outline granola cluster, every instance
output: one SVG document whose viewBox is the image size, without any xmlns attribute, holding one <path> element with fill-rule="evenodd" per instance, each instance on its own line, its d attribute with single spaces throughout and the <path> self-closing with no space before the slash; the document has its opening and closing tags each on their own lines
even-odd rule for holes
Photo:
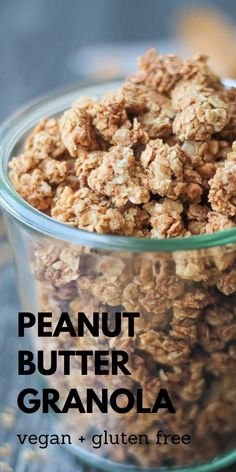
<svg viewBox="0 0 236 472">
<path fill-rule="evenodd" d="M 208 67 L 206 57 L 198 56 L 190 61 L 171 55 L 163 56 L 150 49 L 140 60 L 138 72 L 127 80 L 118 92 L 105 95 L 99 100 L 82 97 L 60 117 L 45 119 L 35 128 L 27 139 L 22 153 L 10 161 L 10 178 L 16 190 L 29 204 L 62 223 L 88 231 L 145 238 L 169 238 L 211 233 L 236 227 L 236 89 L 227 89 Z M 82 425 L 67 417 L 67 428 L 84 433 L 96 430 L 101 431 L 149 434 L 161 429 L 168 434 L 191 434 L 191 447 L 156 447 L 145 445 L 102 448 L 100 453 L 118 462 L 127 462 L 139 466 L 179 466 L 201 463 L 233 448 L 236 432 L 236 383 L 235 379 L 236 343 L 236 248 L 233 244 L 206 250 L 180 251 L 172 253 L 125 253 L 98 251 L 59 241 L 40 237 L 30 241 L 29 256 L 33 274 L 37 281 L 38 305 L 56 313 L 67 311 L 75 318 L 78 312 L 108 311 L 112 328 L 115 311 L 137 311 L 142 314 L 137 322 L 134 338 L 127 338 L 125 331 L 117 338 L 92 339 L 88 336 L 73 340 L 66 335 L 49 343 L 42 342 L 41 348 L 49 352 L 54 342 L 56 349 L 105 349 L 109 351 L 123 349 L 129 353 L 131 377 L 94 376 L 91 369 L 91 375 L 81 378 L 74 364 L 71 376 L 54 376 L 53 383 L 66 393 L 71 386 L 113 389 L 115 384 L 131 389 L 144 388 L 146 406 L 152 405 L 158 390 L 166 387 L 176 408 L 176 415 L 160 412 L 156 415 L 130 413 L 126 415 L 86 415 Z"/>
</svg>

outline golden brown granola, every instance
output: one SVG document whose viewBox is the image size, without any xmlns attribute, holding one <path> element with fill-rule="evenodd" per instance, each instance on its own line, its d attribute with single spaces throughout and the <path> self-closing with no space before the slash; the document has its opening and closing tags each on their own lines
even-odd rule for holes
<svg viewBox="0 0 236 472">
<path fill-rule="evenodd" d="M 211 205 L 213 210 L 226 215 L 235 219 L 236 215 L 236 143 L 234 142 L 232 147 L 232 151 L 227 155 L 227 159 L 222 166 L 218 168 L 215 175 L 210 182 L 209 201 Z"/>
<path fill-rule="evenodd" d="M 59 127 L 58 120 L 54 118 L 44 118 L 34 129 L 27 139 L 25 143 L 25 147 L 26 151 L 32 151 L 34 155 L 38 155 L 39 159 L 43 159 L 47 157 L 56 158 L 61 158 L 67 154 L 67 150 L 62 141 Z"/>
<path fill-rule="evenodd" d="M 221 131 L 225 126 L 228 120 L 227 104 L 222 99 L 213 89 L 207 88 L 194 83 L 185 82 L 183 81 L 178 84 L 174 89 L 172 93 L 172 104 L 176 114 L 173 123 L 173 132 L 178 136 L 181 141 L 190 140 L 200 141 L 209 139 L 212 135 Z"/>
<path fill-rule="evenodd" d="M 185 236 L 186 232 L 183 220 L 181 215 L 184 209 L 181 202 L 172 200 L 168 198 L 164 198 L 157 202 L 153 201 L 148 203 L 144 206 L 145 210 L 150 214 L 151 233 L 151 237 L 156 238 L 163 238 L 179 236 Z"/>
<path fill-rule="evenodd" d="M 154 239 L 202 235 L 210 239 L 212 233 L 233 228 L 236 224 L 236 146 L 235 89 L 226 89 L 209 68 L 205 55 L 186 60 L 173 55 L 163 56 L 150 49 L 140 61 L 139 71 L 125 82 L 120 91 L 107 94 L 99 99 L 81 97 L 61 117 L 44 119 L 30 134 L 20 155 L 11 159 L 9 175 L 15 190 L 31 205 L 62 223 L 85 231 Z M 131 390 L 142 387 L 145 392 L 145 404 L 151 406 L 159 389 L 165 387 L 174 399 L 177 414 L 169 415 L 162 411 L 155 415 L 130 413 L 126 415 L 85 415 L 81 433 L 91 432 L 94 427 L 115 432 L 154 434 L 160 428 L 170 434 L 189 434 L 193 437 L 190 447 L 172 447 L 167 444 L 157 450 L 149 446 L 101 448 L 101 453 L 116 461 L 129 461 L 136 466 L 182 466 L 209 460 L 234 446 L 236 405 L 235 396 L 236 322 L 235 297 L 236 291 L 235 244 L 203 250 L 177 251 L 172 253 L 144 252 L 132 253 L 106 252 L 56 240 L 52 242 L 46 237 L 30 244 L 31 267 L 38 284 L 39 302 L 48 310 L 57 313 L 68 311 L 74 319 L 81 310 L 91 316 L 94 311 L 108 311 L 109 326 L 113 327 L 115 311 L 137 311 L 141 316 L 136 321 L 135 337 L 129 338 L 125 329 L 115 338 L 85 336 L 71 340 L 66 334 L 48 343 L 42 342 L 40 348 L 49 353 L 51 349 L 105 349 L 109 352 L 122 349 L 129 353 L 130 377 L 93 376 L 93 362 L 89 361 L 89 376 L 81 377 L 78 373 L 79 361 L 73 363 L 71 376 L 63 377 L 59 372 L 51 382 L 65 395 L 69 388 L 74 386 L 111 389 L 121 385 Z M 73 416 L 66 419 L 67 427 L 78 435 L 79 426 Z"/>
<path fill-rule="evenodd" d="M 235 146 L 232 142 L 235 137 L 235 88 L 226 89 L 208 67 L 206 57 L 198 56 L 188 61 L 173 55 L 163 56 L 150 49 L 139 62 L 139 72 L 125 82 L 120 91 L 107 93 L 98 100 L 88 97 L 80 97 L 60 118 L 45 118 L 36 127 L 27 139 L 21 154 L 11 160 L 9 174 L 16 191 L 32 206 L 61 221 L 90 231 L 151 238 L 195 235 L 229 228 L 235 225 L 234 196 L 234 180 Z M 205 209 L 209 196 L 209 221 L 189 214 L 188 204 L 198 204 Z M 163 203 L 159 201 L 160 197 L 181 201 L 183 208 L 177 217 L 174 211 L 165 209 L 162 216 Z M 98 203 L 90 211 L 81 213 L 78 203 L 80 197 L 89 209 L 92 199 Z M 142 207 L 149 202 L 149 221 Z M 137 224 L 137 214 L 143 223 Z M 227 215 L 230 219 L 224 219 L 219 215 Z M 68 207 L 74 200 L 70 211 Z"/>
<path fill-rule="evenodd" d="M 95 106 L 94 101 L 83 97 L 76 102 L 72 108 L 68 110 L 61 116 L 60 121 L 60 126 L 61 138 L 65 146 L 69 152 L 72 157 L 77 157 L 80 151 L 80 147 L 84 147 L 90 150 L 94 150 L 99 149 L 98 144 L 96 137 L 95 132 L 92 125 L 92 118 L 89 112 L 91 106 Z"/>
<path fill-rule="evenodd" d="M 143 84 L 150 88 L 163 94 L 168 95 L 178 82 L 178 81 L 183 80 L 193 81 L 195 83 L 212 87 L 216 89 L 221 89 L 221 84 L 219 79 L 210 69 L 207 63 L 207 57 L 203 55 L 197 55 L 191 60 L 184 60 L 173 54 L 164 55 L 156 53 L 155 49 L 149 49 L 144 56 L 139 59 L 139 69 L 138 73 L 130 78 L 131 81 L 138 84 Z"/>
<path fill-rule="evenodd" d="M 88 184 L 89 186 L 95 194 L 110 197 L 112 203 L 118 208 L 123 207 L 126 203 L 130 202 L 137 205 L 148 202 L 150 197 L 147 187 L 147 177 L 137 163 L 132 150 L 127 147 L 116 146 L 112 148 L 110 152 L 105 153 L 100 165 L 93 169 L 88 179 Z"/>
<path fill-rule="evenodd" d="M 226 102 L 228 106 L 229 119 L 226 125 L 222 130 L 220 134 L 222 136 L 230 140 L 234 140 L 235 139 L 236 127 L 236 88 L 234 87 L 224 90 L 223 94 L 223 98 Z"/>
</svg>

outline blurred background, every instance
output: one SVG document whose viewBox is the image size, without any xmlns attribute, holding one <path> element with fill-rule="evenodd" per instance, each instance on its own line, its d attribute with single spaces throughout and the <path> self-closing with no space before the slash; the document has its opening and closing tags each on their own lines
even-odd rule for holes
<svg viewBox="0 0 236 472">
<path fill-rule="evenodd" d="M 230 0 L 47 0 L 0 0 L 0 84 L 1 94 L 0 121 L 23 103 L 35 97 L 67 84 L 75 83 L 84 78 L 112 77 L 125 74 L 135 68 L 136 56 L 143 53 L 147 47 L 156 46 L 160 51 L 179 52 L 188 55 L 193 51 L 203 51 L 211 54 L 214 67 L 220 74 L 236 77 L 236 39 L 235 35 L 236 13 L 236 0 Z"/>
<path fill-rule="evenodd" d="M 53 0 L 0 0 L 0 122 L 25 103 L 55 89 L 90 79 L 112 78 L 128 74 L 135 69 L 137 56 L 142 54 L 148 47 L 155 47 L 161 52 L 176 52 L 188 57 L 194 52 L 202 52 L 211 55 L 211 65 L 220 76 L 236 78 L 236 0 Z M 62 472 L 85 471 L 68 457 L 59 453 L 57 458 L 53 456 L 42 465 L 41 458 L 33 455 L 32 451 L 16 448 L 15 431 L 32 432 L 48 432 L 49 426 L 36 420 L 34 424 L 26 425 L 26 418 L 15 414 L 15 405 L 16 393 L 20 387 L 16 369 L 17 363 L 16 359 L 18 346 L 16 328 L 16 317 L 21 305 L 16 295 L 15 275 L 7 248 L 4 229 L 0 215 L 0 295 L 1 305 L 0 328 L 0 470 L 20 472 Z"/>
</svg>

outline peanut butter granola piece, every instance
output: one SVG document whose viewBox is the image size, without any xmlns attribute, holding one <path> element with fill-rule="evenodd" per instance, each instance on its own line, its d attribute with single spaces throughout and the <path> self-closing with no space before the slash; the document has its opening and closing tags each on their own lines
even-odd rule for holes
<svg viewBox="0 0 236 472">
<path fill-rule="evenodd" d="M 170 330 L 169 332 L 171 337 L 178 338 L 188 339 L 190 343 L 196 342 L 197 338 L 197 320 L 200 316 L 202 310 L 198 308 L 189 308 L 178 306 L 174 306 L 172 316 L 170 323 Z"/>
<path fill-rule="evenodd" d="M 180 195 L 184 192 L 186 186 L 184 181 L 183 168 L 183 154 L 178 146 L 170 147 L 160 139 L 150 141 L 141 155 L 141 163 L 143 167 L 147 172 L 149 180 L 149 186 L 152 193 L 156 194 L 177 200 Z"/>
<path fill-rule="evenodd" d="M 176 262 L 176 273 L 185 280 L 188 280 L 198 282 L 203 282 L 208 280 L 209 274 L 208 268 L 207 268 L 205 259 L 200 257 L 198 253 L 193 254 L 196 251 L 191 251 L 194 252 L 190 254 L 187 259 L 180 254 L 176 254 L 175 258 Z"/>
<path fill-rule="evenodd" d="M 234 141 L 232 149 L 232 152 L 228 154 L 227 159 L 224 164 L 224 165 L 218 168 L 214 177 L 209 181 L 210 189 L 208 198 L 213 210 L 217 212 L 221 213 L 234 218 L 236 217 L 236 144 Z"/>
<path fill-rule="evenodd" d="M 136 84 L 128 80 L 124 85 L 122 89 L 125 100 L 125 108 L 128 113 L 137 115 L 138 120 L 141 124 L 143 130 L 148 134 L 149 138 L 168 138 L 172 133 L 172 122 L 174 118 L 174 113 L 171 106 L 171 102 L 169 98 L 141 84 Z"/>
<path fill-rule="evenodd" d="M 99 149 L 99 145 L 97 141 L 94 129 L 92 124 L 91 109 L 96 106 L 94 101 L 85 97 L 81 97 L 74 105 L 74 107 L 69 109 L 61 116 L 59 124 L 60 126 L 61 137 L 64 144 L 72 157 L 78 157 L 82 146 L 92 151 Z"/>
<path fill-rule="evenodd" d="M 58 220 L 88 231 L 93 231 L 101 233 L 113 233 L 120 232 L 124 224 L 124 220 L 121 214 L 118 210 L 111 208 L 107 199 L 99 197 L 88 188 L 83 188 L 74 193 L 70 187 L 66 187 L 59 197 L 54 206 L 51 213 L 52 217 Z"/>
<path fill-rule="evenodd" d="M 218 305 L 217 308 L 213 308 L 209 307 L 205 309 L 199 322 L 198 327 L 198 333 L 199 341 L 203 348 L 208 352 L 212 352 L 216 351 L 223 350 L 226 343 L 230 341 L 235 341 L 236 335 L 236 322 L 234 313 L 226 308 Z"/>
<path fill-rule="evenodd" d="M 32 151 L 35 157 L 37 155 L 39 159 L 43 159 L 47 157 L 56 158 L 60 158 L 64 157 L 67 152 L 65 145 L 63 143 L 61 138 L 58 120 L 54 118 L 43 118 L 40 122 L 34 129 L 27 139 L 25 143 L 25 151 Z"/>
<path fill-rule="evenodd" d="M 169 93 L 176 83 L 181 77 L 181 73 L 182 61 L 179 57 L 172 54 L 165 56 L 157 53 L 155 49 L 149 49 L 144 56 L 139 58 L 139 72 L 135 75 L 129 78 L 132 82 L 139 84 L 143 84 L 148 87 L 160 93 L 167 94 Z"/>
<path fill-rule="evenodd" d="M 113 93 L 109 93 L 104 96 L 100 100 L 96 105 L 92 113 L 92 118 L 93 124 L 99 134 L 108 142 L 112 142 L 114 136 L 117 130 L 122 127 L 128 130 L 132 129 L 131 128 L 131 123 L 128 119 L 127 114 L 125 110 L 125 102 L 124 98 L 121 93 L 118 92 L 117 94 Z"/>
<path fill-rule="evenodd" d="M 9 170 L 10 168 L 9 176 L 17 192 L 30 204 L 39 210 L 44 211 L 48 210 L 51 207 L 54 193 L 54 186 L 60 184 L 65 179 L 67 172 L 67 162 L 54 159 L 48 157 L 40 159 L 37 154 L 32 153 L 32 151 L 26 151 L 26 152 L 12 159 L 9 164 Z"/>
<path fill-rule="evenodd" d="M 178 136 L 181 141 L 190 140 L 203 141 L 201 140 L 209 139 L 213 134 L 222 130 L 225 126 L 228 120 L 227 103 L 212 89 L 193 83 L 181 81 L 172 91 L 172 104 L 176 114 L 173 124 L 173 132 Z"/>
<path fill-rule="evenodd" d="M 136 272 L 127 283 L 123 289 L 122 303 L 127 310 L 131 310 L 152 313 L 158 318 L 163 316 L 163 312 L 166 312 L 167 319 L 168 321 L 168 315 L 167 311 L 172 307 L 173 301 L 182 295 L 184 291 L 184 286 L 183 282 L 179 277 L 172 273 L 169 265 L 164 261 L 159 261 L 159 265 L 152 262 L 145 262 L 141 261 L 141 267 L 137 265 Z"/>
<path fill-rule="evenodd" d="M 122 90 L 122 94 L 125 101 L 125 109 L 128 115 L 139 115 L 143 113 L 148 111 L 148 110 L 152 104 L 157 104 L 161 108 L 165 105 L 171 103 L 167 96 L 157 92 L 149 87 L 143 84 L 136 83 L 129 80 L 124 83 Z"/>
<path fill-rule="evenodd" d="M 187 218 L 189 222 L 187 227 L 189 232 L 193 235 L 196 234 L 201 234 L 205 233 L 206 229 L 207 217 L 210 210 L 210 209 L 207 205 L 191 204 L 187 212 Z"/>
<path fill-rule="evenodd" d="M 141 124 L 143 130 L 148 134 L 149 138 L 155 139 L 156 138 L 168 138 L 172 133 L 172 124 L 174 117 L 174 112 L 169 101 L 165 101 L 167 102 L 161 106 L 157 103 L 151 103 L 148 107 L 148 111 L 138 116 L 138 119 Z"/>
<path fill-rule="evenodd" d="M 187 359 L 189 355 L 190 351 L 188 344 L 184 341 L 175 339 L 167 336 L 163 333 L 151 330 L 145 333 L 144 333 L 139 336 L 140 340 L 139 348 L 153 355 L 154 358 L 158 363 L 165 364 L 172 366 L 179 365 L 183 364 Z"/>
<path fill-rule="evenodd" d="M 218 280 L 216 284 L 217 288 L 223 293 L 228 296 L 229 295 L 234 294 L 236 291 L 236 270 L 234 267 L 224 272 L 219 274 Z"/>
<path fill-rule="evenodd" d="M 68 167 L 67 161 L 59 161 L 55 159 L 53 159 L 49 157 L 43 160 L 39 163 L 38 168 L 43 174 L 45 178 L 45 180 L 49 182 L 51 186 L 61 184 L 65 180 L 67 175 Z"/>
<path fill-rule="evenodd" d="M 150 197 L 147 182 L 147 178 L 141 168 L 136 161 L 132 149 L 125 147 L 115 146 L 109 152 L 105 153 L 100 166 L 93 170 L 88 178 L 88 184 L 91 189 L 98 194 L 105 196 L 110 197 L 115 206 L 121 207 L 130 202 L 135 204 L 139 204 L 148 202 Z"/>
<path fill-rule="evenodd" d="M 146 209 L 138 207 L 137 205 L 130 205 L 122 210 L 122 215 L 124 219 L 124 224 L 123 228 L 122 233 L 127 236 L 138 237 L 149 237 L 149 225 L 150 227 L 149 219 L 149 215 Z"/>
<path fill-rule="evenodd" d="M 211 140 L 207 141 L 185 141 L 182 145 L 182 149 L 188 157 L 191 167 L 199 173 L 203 180 L 205 188 L 208 186 L 208 180 L 215 174 L 216 168 L 215 161 L 221 157 L 222 153 L 222 146 L 219 141 L 215 140 Z"/>
<path fill-rule="evenodd" d="M 218 231 L 222 231 L 228 229 L 233 228 L 235 225 L 234 221 L 227 216 L 215 211 L 211 211 L 211 208 L 207 205 L 198 205 L 194 204 L 190 205 L 187 213 L 187 217 L 189 222 L 187 226 L 188 230 L 192 235 L 197 234 L 212 233 Z"/>
<path fill-rule="evenodd" d="M 104 151 L 94 151 L 88 152 L 85 147 L 78 150 L 78 157 L 75 159 L 73 159 L 73 170 L 74 178 L 76 178 L 79 183 L 79 188 L 88 187 L 88 178 L 92 170 L 96 168 L 101 165 L 103 157 L 104 157 L 105 153 Z M 67 184 L 70 186 L 72 185 Z"/>
<path fill-rule="evenodd" d="M 207 141 L 186 141 L 182 143 L 182 149 L 185 153 L 188 158 L 190 167 L 195 171 L 196 171 L 202 180 L 202 185 L 205 193 L 209 191 L 209 181 L 214 175 L 217 169 L 222 166 L 228 154 L 231 150 L 231 147 L 228 141 L 222 140 L 212 140 Z"/>
<path fill-rule="evenodd" d="M 212 88 L 213 90 L 221 91 L 223 87 L 220 78 L 215 74 L 211 68 L 208 63 L 208 56 L 203 54 L 196 54 L 190 59 L 184 60 L 184 66 L 182 72 L 182 79 L 185 80 L 192 81 L 197 84 Z"/>
<path fill-rule="evenodd" d="M 193 282 L 193 283 L 186 287 L 181 297 L 174 299 L 172 305 L 174 308 L 178 308 L 183 310 L 190 309 L 201 309 L 206 307 L 211 304 L 216 303 L 218 300 L 214 292 L 209 289 L 210 288 L 206 289 L 198 284 Z"/>
<path fill-rule="evenodd" d="M 73 248 L 64 246 L 64 248 L 50 244 L 46 245 L 43 243 L 34 249 L 34 272 L 38 280 L 46 282 L 49 290 L 49 286 L 59 287 L 61 289 L 68 284 L 72 283 L 78 279 L 80 275 L 80 263 L 81 259 L 79 251 Z"/>
<path fill-rule="evenodd" d="M 96 105 L 91 113 L 93 126 L 96 130 L 96 134 L 109 143 L 113 145 L 128 146 L 132 146 L 138 143 L 147 143 L 148 137 L 135 117 L 131 122 L 129 119 L 125 107 L 125 97 L 120 93 L 115 94 L 109 93 L 102 98 Z"/>
<path fill-rule="evenodd" d="M 236 139 L 236 87 L 231 87 L 233 88 L 225 89 L 222 94 L 224 99 L 228 105 L 229 119 L 225 127 L 221 130 L 220 135 L 221 136 L 226 139 L 229 139 L 233 141 Z"/>
<path fill-rule="evenodd" d="M 197 340 L 197 333 L 196 324 L 193 320 L 185 319 L 184 321 L 180 322 L 175 320 L 171 322 L 171 328 L 169 332 L 170 336 L 174 337 L 173 338 L 189 340 L 190 343 L 195 343 Z"/>
<path fill-rule="evenodd" d="M 210 211 L 207 216 L 208 221 L 207 222 L 205 228 L 205 232 L 208 233 L 213 233 L 219 231 L 223 231 L 227 229 L 234 228 L 235 224 L 230 218 L 223 214 L 216 212 Z"/>
<path fill-rule="evenodd" d="M 222 87 L 221 83 L 218 77 L 212 72 L 207 63 L 208 58 L 203 55 L 198 55 L 190 60 L 184 60 L 173 54 L 163 55 L 157 53 L 155 49 L 149 49 L 144 56 L 139 59 L 139 72 L 130 78 L 131 81 L 138 84 L 142 84 L 154 90 L 167 95 L 169 94 L 179 80 L 189 80 L 201 85 L 209 86 L 215 89 L 221 89 Z"/>
<path fill-rule="evenodd" d="M 85 187 L 75 192 L 69 187 L 65 187 L 63 191 L 55 201 L 55 205 L 52 209 L 51 216 L 59 221 L 67 223 L 78 228 L 105 234 L 123 234 L 129 236 L 143 237 L 147 234 L 145 229 L 148 225 L 148 215 L 146 211 L 131 205 L 120 210 L 113 208 L 108 200 L 93 193 L 90 189 Z"/>
<path fill-rule="evenodd" d="M 137 115 L 145 112 L 148 108 L 148 104 L 155 102 L 159 94 L 142 84 L 138 84 L 128 81 L 124 83 L 122 89 L 122 93 L 124 100 L 124 105 L 126 112 L 128 116 L 133 115 Z"/>
<path fill-rule="evenodd" d="M 168 198 L 163 198 L 158 202 L 152 201 L 144 205 L 144 209 L 150 214 L 151 234 L 151 238 L 166 238 L 180 236 L 185 236 L 186 232 L 181 214 L 182 214 L 184 209 L 181 202 L 172 200 Z"/>
<path fill-rule="evenodd" d="M 149 139 L 148 135 L 145 129 L 135 116 L 132 123 L 132 126 L 130 130 L 125 127 L 122 127 L 117 130 L 114 135 L 112 140 L 112 144 L 120 146 L 129 146 L 134 148 L 135 149 L 147 143 Z"/>
<path fill-rule="evenodd" d="M 179 145 L 172 146 L 172 147 L 165 143 L 160 139 L 149 141 L 141 156 L 141 163 L 148 176 L 148 182 L 150 190 L 153 194 L 157 194 L 163 197 L 167 197 L 173 200 L 181 199 L 193 202 L 198 202 L 201 196 L 202 190 L 200 183 L 201 181 L 200 176 L 189 167 L 187 157 Z"/>
</svg>

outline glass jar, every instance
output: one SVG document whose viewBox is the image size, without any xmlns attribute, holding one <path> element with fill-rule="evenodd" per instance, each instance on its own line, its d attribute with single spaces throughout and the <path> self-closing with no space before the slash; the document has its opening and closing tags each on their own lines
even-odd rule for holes
<svg viewBox="0 0 236 472">
<path fill-rule="evenodd" d="M 6 228 L 4 220 L 4 216 L 2 212 L 0 210 L 0 270 L 7 264 L 10 262 L 11 262 L 11 257 L 9 249 L 8 241 L 7 239 Z"/>
<path fill-rule="evenodd" d="M 106 313 L 106 325 L 110 331 L 118 329 L 118 335 L 108 337 L 99 326 L 99 336 L 94 337 L 86 327 L 83 336 L 72 337 L 67 332 L 59 337 L 40 338 L 34 334 L 33 339 L 36 348 L 43 351 L 49 366 L 52 350 L 92 351 L 87 360 L 86 375 L 82 375 L 83 356 L 75 354 L 70 363 L 70 375 L 65 375 L 58 359 L 58 370 L 46 379 L 49 387 L 59 390 L 61 405 L 65 404 L 69 391 L 74 388 L 79 392 L 81 402 L 86 410 L 88 403 L 88 390 L 92 389 L 101 400 L 101 391 L 107 396 L 108 412 L 101 413 L 98 402 L 92 413 L 83 414 L 74 409 L 65 415 L 56 415 L 67 433 L 75 439 L 69 450 L 85 461 L 107 471 L 170 470 L 203 472 L 220 470 L 236 461 L 236 378 L 235 374 L 236 346 L 236 228 L 218 233 L 182 238 L 153 240 L 96 234 L 73 228 L 54 220 L 31 207 L 15 192 L 8 178 L 8 160 L 18 153 L 25 138 L 43 116 L 54 116 L 66 109 L 80 95 L 99 97 L 103 92 L 119 87 L 119 82 L 110 82 L 71 89 L 42 100 L 12 118 L 1 130 L 0 200 L 6 216 L 9 238 L 16 264 L 18 283 L 24 311 L 37 312 L 53 312 L 53 330 L 62 312 L 69 313 L 72 322 L 75 326 L 84 312 L 92 325 L 96 313 Z M 94 351 L 102 351 L 108 362 L 106 375 L 101 371 L 95 373 Z M 158 393 L 167 393 L 175 412 L 166 407 L 155 410 Z M 111 360 L 122 358 L 121 350 L 127 353 L 125 365 L 130 375 L 118 366 L 116 373 L 111 371 Z M 133 312 L 141 314 L 135 318 L 133 335 L 128 331 Z M 87 439 L 81 448 L 76 440 L 81 434 Z"/>
</svg>

